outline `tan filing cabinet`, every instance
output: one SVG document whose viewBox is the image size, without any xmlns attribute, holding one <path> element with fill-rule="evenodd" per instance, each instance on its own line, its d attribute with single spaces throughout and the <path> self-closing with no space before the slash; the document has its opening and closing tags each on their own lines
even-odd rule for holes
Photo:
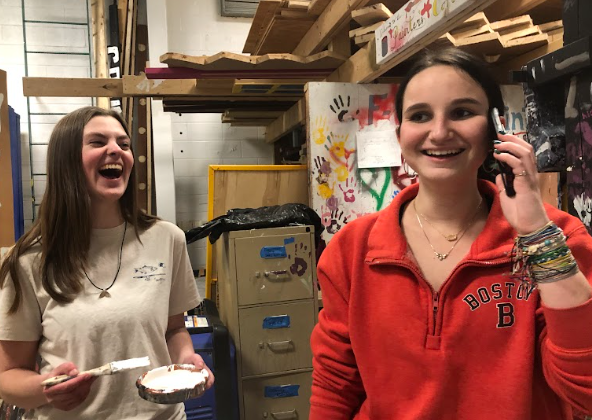
<svg viewBox="0 0 592 420">
<path fill-rule="evenodd" d="M 312 355 L 310 347 L 310 334 L 317 321 L 318 307 L 314 238 L 313 227 L 301 226 L 230 232 L 224 234 L 217 242 L 217 260 L 220 315 L 229 330 L 237 348 L 237 370 L 241 420 L 271 420 L 308 419 L 312 365 Z"/>
</svg>

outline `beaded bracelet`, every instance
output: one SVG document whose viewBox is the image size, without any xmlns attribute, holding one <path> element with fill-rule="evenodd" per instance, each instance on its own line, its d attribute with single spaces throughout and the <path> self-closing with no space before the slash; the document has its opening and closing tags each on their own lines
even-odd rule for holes
<svg viewBox="0 0 592 420">
<path fill-rule="evenodd" d="M 511 276 L 531 286 L 540 283 L 550 283 L 562 280 L 571 276 L 579 271 L 577 264 L 570 250 L 567 246 L 565 237 L 562 230 L 551 221 L 541 228 L 527 235 L 517 235 L 512 252 L 513 268 Z"/>
</svg>

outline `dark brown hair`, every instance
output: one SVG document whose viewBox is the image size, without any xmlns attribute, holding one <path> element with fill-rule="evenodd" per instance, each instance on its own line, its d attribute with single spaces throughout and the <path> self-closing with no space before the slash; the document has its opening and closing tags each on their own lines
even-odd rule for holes
<svg viewBox="0 0 592 420">
<path fill-rule="evenodd" d="M 451 47 L 437 50 L 426 50 L 414 61 L 405 78 L 399 86 L 395 100 L 395 105 L 397 117 L 400 125 L 402 121 L 402 110 L 403 101 L 406 89 L 411 79 L 423 70 L 438 65 L 449 66 L 462 71 L 472 78 L 484 91 L 488 100 L 489 108 L 489 114 L 495 106 L 502 116 L 504 112 L 505 106 L 500 87 L 490 71 L 487 63 L 479 58 L 458 48 Z M 490 117 L 488 120 L 488 136 L 487 140 L 491 150 L 493 147 L 493 140 L 497 138 L 496 130 Z M 490 167 L 495 161 L 492 155 L 489 154 L 483 166 Z M 482 167 L 479 173 L 479 177 L 492 180 L 492 175 L 484 172 Z"/>
<path fill-rule="evenodd" d="M 82 163 L 82 143 L 84 128 L 91 119 L 98 116 L 115 117 L 129 137 L 130 134 L 125 122 L 118 112 L 95 107 L 85 107 L 74 111 L 62 118 L 55 126 L 50 137 L 47 153 L 47 186 L 36 218 L 30 230 L 18 240 L 14 247 L 9 251 L 0 268 L 0 289 L 4 287 L 9 275 L 14 285 L 15 297 L 9 313 L 14 313 L 18 309 L 22 295 L 22 288 L 17 268 L 19 257 L 36 244 L 41 246 L 40 272 L 43 287 L 50 296 L 59 303 L 70 303 L 82 289 L 81 279 L 87 260 L 87 255 L 90 244 L 91 223 L 90 216 L 90 199 Z M 123 218 L 134 227 L 135 233 L 139 240 L 139 233 L 154 224 L 157 218 L 146 214 L 138 206 L 136 195 L 136 181 L 135 166 L 131 172 L 128 185 L 119 202 Z"/>
</svg>

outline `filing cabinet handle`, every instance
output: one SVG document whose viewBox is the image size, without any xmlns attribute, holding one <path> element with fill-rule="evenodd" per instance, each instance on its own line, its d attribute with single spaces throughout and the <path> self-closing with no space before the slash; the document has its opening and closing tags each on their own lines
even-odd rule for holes
<svg viewBox="0 0 592 420">
<path fill-rule="evenodd" d="M 288 271 L 286 270 L 274 270 L 272 271 L 265 271 L 264 274 L 265 277 L 276 276 L 271 278 L 272 280 L 275 279 L 289 279 Z"/>
<path fill-rule="evenodd" d="M 285 340 L 287 341 L 268 342 L 267 344 L 271 351 L 287 351 L 292 350 L 293 346 L 293 341 L 291 340 Z"/>
<path fill-rule="evenodd" d="M 298 419 L 297 418 L 297 414 L 296 409 L 293 409 L 293 410 L 281 412 L 272 412 L 271 414 L 273 419 L 280 420 Z"/>
</svg>

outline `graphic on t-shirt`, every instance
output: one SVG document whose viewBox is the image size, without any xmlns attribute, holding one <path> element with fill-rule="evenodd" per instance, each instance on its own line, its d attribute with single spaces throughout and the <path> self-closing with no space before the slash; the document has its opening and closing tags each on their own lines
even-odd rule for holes
<svg viewBox="0 0 592 420">
<path fill-rule="evenodd" d="M 161 262 L 156 266 L 146 265 L 146 264 L 139 268 L 134 268 L 134 273 L 137 274 L 132 277 L 134 278 L 142 279 L 145 281 L 158 281 L 156 282 L 164 281 L 166 277 L 165 264 Z"/>
</svg>

